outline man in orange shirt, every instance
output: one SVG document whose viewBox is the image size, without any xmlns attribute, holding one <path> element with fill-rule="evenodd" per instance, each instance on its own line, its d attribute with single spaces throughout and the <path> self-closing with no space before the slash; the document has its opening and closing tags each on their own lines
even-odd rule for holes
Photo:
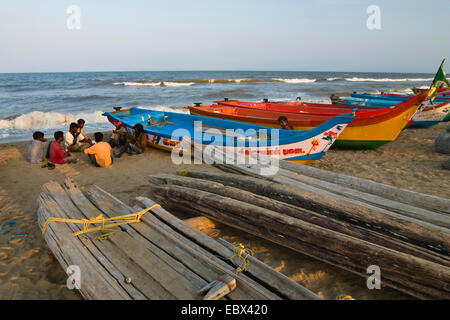
<svg viewBox="0 0 450 320">
<path fill-rule="evenodd" d="M 100 132 L 96 132 L 94 135 L 96 144 L 84 150 L 84 153 L 89 155 L 90 160 L 95 166 L 100 167 L 107 167 L 111 165 L 113 161 L 111 154 L 111 147 L 108 142 L 103 142 L 103 134 Z"/>
</svg>

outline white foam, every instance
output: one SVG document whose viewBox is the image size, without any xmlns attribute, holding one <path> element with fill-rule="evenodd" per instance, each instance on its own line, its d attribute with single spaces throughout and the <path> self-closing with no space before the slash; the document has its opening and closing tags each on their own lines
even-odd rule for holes
<svg viewBox="0 0 450 320">
<path fill-rule="evenodd" d="M 67 114 L 55 112 L 43 112 L 35 111 L 30 113 L 24 114 L 12 119 L 6 120 L 0 120 L 0 129 L 15 129 L 19 130 L 36 129 L 45 129 L 56 128 L 70 124 L 71 122 L 75 122 L 77 119 L 82 118 L 88 123 L 100 123 L 107 122 L 106 117 L 102 116 L 102 111 L 96 111 L 92 113 Z"/>
<path fill-rule="evenodd" d="M 165 81 L 162 83 L 166 86 L 171 87 L 178 87 L 191 86 L 195 84 L 194 82 L 169 82 Z"/>
<path fill-rule="evenodd" d="M 316 79 L 298 78 L 289 79 L 281 78 L 272 78 L 272 80 L 280 82 L 291 83 L 289 84 L 305 83 L 309 83 L 316 82 Z"/>
<path fill-rule="evenodd" d="M 345 78 L 345 80 L 355 82 L 414 82 L 427 81 L 431 81 L 434 79 L 432 78 L 404 78 L 400 79 L 382 78 L 378 78 L 380 79 L 374 78 L 362 78 L 355 77 L 351 78 Z"/>
<path fill-rule="evenodd" d="M 153 87 L 157 86 L 161 86 L 161 82 L 152 83 L 134 82 L 115 82 L 114 85 L 132 86 L 153 86 Z"/>
<path fill-rule="evenodd" d="M 218 79 L 203 79 L 197 80 L 201 83 L 202 82 L 217 83 L 221 84 L 222 83 L 232 83 L 251 82 L 255 82 L 259 79 L 245 78 L 230 79 L 226 78 L 220 78 Z"/>
<path fill-rule="evenodd" d="M 137 107 L 140 109 L 151 110 L 166 112 L 183 113 L 189 114 L 189 110 L 186 108 L 174 107 L 158 106 L 152 107 L 142 106 Z"/>
</svg>

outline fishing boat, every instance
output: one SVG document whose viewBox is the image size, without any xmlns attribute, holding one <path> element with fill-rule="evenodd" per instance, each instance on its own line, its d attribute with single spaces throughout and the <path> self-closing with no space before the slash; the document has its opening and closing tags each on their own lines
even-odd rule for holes
<svg viewBox="0 0 450 320">
<path fill-rule="evenodd" d="M 130 134 L 134 133 L 134 126 L 139 123 L 144 127 L 144 131 L 147 135 L 151 146 L 169 151 L 180 150 L 182 139 L 187 136 L 190 140 L 203 146 L 213 145 L 222 146 L 227 153 L 249 155 L 255 153 L 270 155 L 276 158 L 304 164 L 322 157 L 349 123 L 354 119 L 355 115 L 351 113 L 343 114 L 333 117 L 317 126 L 308 130 L 301 131 L 276 129 L 250 124 L 220 119 L 172 112 L 165 112 L 136 108 L 112 111 L 103 113 L 113 125 L 124 124 Z"/>
<path fill-rule="evenodd" d="M 363 93 L 354 93 L 350 95 L 353 98 L 358 98 L 372 100 L 383 100 L 391 102 L 405 101 L 411 98 L 413 96 L 411 95 L 398 94 L 388 93 L 375 94 Z M 441 96 L 443 97 L 436 96 L 436 97 L 433 102 L 433 103 L 437 103 L 450 102 L 450 95 L 449 97 Z"/>
<path fill-rule="evenodd" d="M 406 100 L 384 99 L 368 98 L 354 97 L 331 95 L 330 99 L 333 104 L 344 105 L 364 106 L 367 107 L 376 107 L 380 108 L 387 107 L 398 104 L 399 102 L 408 100 L 407 98 Z"/>
<path fill-rule="evenodd" d="M 437 124 L 443 121 L 450 121 L 450 102 L 444 100 L 444 102 L 431 104 L 429 101 L 425 101 L 419 111 L 414 116 L 411 123 L 407 126 L 410 128 L 427 128 Z M 330 98 L 333 104 L 348 107 L 347 105 L 368 107 L 381 108 L 394 105 L 412 98 L 409 96 L 405 97 L 400 97 L 402 100 L 388 100 L 388 98 L 382 98 L 378 99 L 377 97 L 382 95 L 364 94 L 353 94 L 352 97 L 343 97 L 332 95 Z M 435 99 L 436 102 L 439 99 Z"/>
<path fill-rule="evenodd" d="M 278 120 L 280 116 L 285 116 L 295 130 L 308 130 L 323 123 L 336 115 L 349 112 L 353 106 L 342 106 L 327 104 L 298 103 L 292 104 L 243 102 L 235 100 L 231 101 L 219 101 L 214 105 L 189 107 L 191 114 L 237 121 L 272 127 L 281 128 Z M 411 119 L 423 102 L 431 92 L 425 92 L 395 106 L 377 109 L 371 108 L 358 108 L 355 118 L 340 135 L 334 145 L 347 148 L 353 148 L 374 149 L 396 139 L 402 130 L 410 123 Z"/>
</svg>

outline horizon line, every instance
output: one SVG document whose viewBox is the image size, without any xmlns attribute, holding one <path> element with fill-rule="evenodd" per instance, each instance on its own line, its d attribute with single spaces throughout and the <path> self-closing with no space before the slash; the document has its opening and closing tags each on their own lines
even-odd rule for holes
<svg viewBox="0 0 450 320">
<path fill-rule="evenodd" d="M 379 71 L 343 71 L 329 70 L 325 71 L 311 70 L 269 70 L 249 70 L 251 69 L 234 70 L 205 69 L 192 70 L 185 69 L 187 70 L 111 70 L 107 71 L 103 70 L 89 71 L 47 71 L 25 72 L 0 72 L 1 75 L 6 74 L 26 74 L 65 73 L 103 73 L 136 72 L 297 72 L 328 73 L 332 72 L 341 73 L 380 73 L 403 74 L 435 74 L 432 72 L 419 72 Z"/>
</svg>

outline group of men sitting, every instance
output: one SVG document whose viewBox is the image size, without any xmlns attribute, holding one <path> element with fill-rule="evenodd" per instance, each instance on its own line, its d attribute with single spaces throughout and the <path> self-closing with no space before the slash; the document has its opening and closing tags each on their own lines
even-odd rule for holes
<svg viewBox="0 0 450 320">
<path fill-rule="evenodd" d="M 71 123 L 68 131 L 65 136 L 61 130 L 54 133 L 54 141 L 50 143 L 44 136 L 44 133 L 37 131 L 33 133 L 33 139 L 29 144 L 27 152 L 27 161 L 34 163 L 40 163 L 46 159 L 51 162 L 42 167 L 55 168 L 54 164 L 58 164 L 73 163 L 77 162 L 77 158 L 70 153 L 81 152 L 87 154 L 92 164 L 98 167 L 107 167 L 111 166 L 114 160 L 112 148 L 119 147 L 118 159 L 126 151 L 129 155 L 142 153 L 147 149 L 148 145 L 147 135 L 144 132 L 143 126 L 139 124 L 134 127 L 134 135 L 130 135 L 121 123 L 117 124 L 109 142 L 104 142 L 102 133 L 97 131 L 94 135 L 94 142 L 87 137 L 84 127 L 85 123 L 84 119 L 80 119 L 75 123 Z"/>
</svg>

